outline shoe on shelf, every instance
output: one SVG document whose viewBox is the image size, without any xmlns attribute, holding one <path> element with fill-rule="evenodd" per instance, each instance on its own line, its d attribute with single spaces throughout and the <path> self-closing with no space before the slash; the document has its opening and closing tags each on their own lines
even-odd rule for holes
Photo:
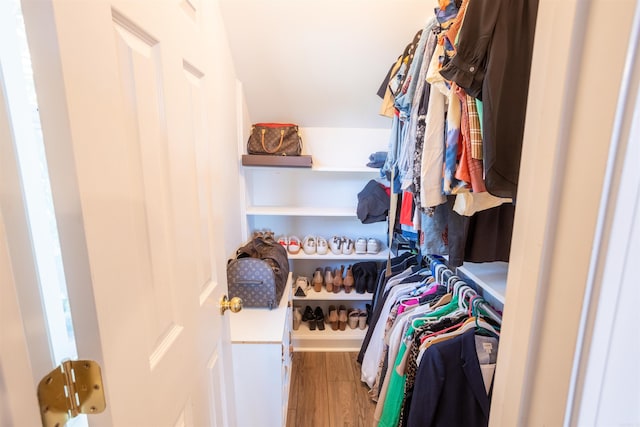
<svg viewBox="0 0 640 427">
<path fill-rule="evenodd" d="M 366 254 L 367 252 L 367 239 L 361 237 L 356 240 L 355 245 L 355 253 L 358 254 Z"/>
<path fill-rule="evenodd" d="M 328 308 L 327 322 L 330 325 L 331 329 L 335 331 L 338 330 L 339 325 L 338 324 L 338 314 L 335 306 L 331 304 Z"/>
<path fill-rule="evenodd" d="M 322 290 L 323 280 L 323 273 L 321 268 L 317 268 L 313 276 L 312 283 L 313 283 L 313 287 L 315 292 L 319 292 Z"/>
<path fill-rule="evenodd" d="M 328 244 L 326 240 L 322 237 L 317 237 L 316 240 L 316 253 L 322 255 L 327 254 L 328 250 Z"/>
<path fill-rule="evenodd" d="M 366 328 L 367 318 L 367 311 L 365 310 L 359 310 L 358 319 L 358 323 L 359 329 L 363 330 Z"/>
<path fill-rule="evenodd" d="M 317 327 L 320 330 L 325 330 L 325 321 L 324 314 L 321 308 L 322 307 L 317 306 L 314 312 L 314 314 L 316 319 Z"/>
<path fill-rule="evenodd" d="M 298 330 L 302 321 L 302 314 L 299 307 L 294 307 L 292 315 L 293 319 L 293 330 Z"/>
<path fill-rule="evenodd" d="M 328 244 L 330 249 L 333 254 L 338 255 L 342 254 L 342 245 L 343 241 L 341 237 L 335 236 L 334 236 L 329 240 Z"/>
<path fill-rule="evenodd" d="M 277 241 L 280 245 L 282 245 L 286 250 L 288 247 L 288 237 L 286 236 L 280 236 Z"/>
<path fill-rule="evenodd" d="M 347 320 L 347 310 L 345 306 L 344 305 L 340 305 L 338 309 L 338 326 L 341 331 L 342 331 L 346 330 Z"/>
<path fill-rule="evenodd" d="M 304 252 L 308 255 L 315 254 L 316 252 L 316 238 L 313 236 L 306 236 L 303 241 L 302 247 Z"/>
<path fill-rule="evenodd" d="M 353 253 L 354 249 L 354 244 L 353 240 L 349 238 L 343 237 L 342 244 L 342 254 L 347 255 L 349 255 Z"/>
<path fill-rule="evenodd" d="M 343 275 L 344 267 L 342 264 L 339 269 L 335 269 L 334 273 L 333 282 L 333 291 L 334 293 L 338 293 L 343 285 Z"/>
<path fill-rule="evenodd" d="M 333 292 L 334 283 L 334 279 L 331 267 L 327 267 L 325 268 L 324 277 L 324 281 L 326 288 L 327 292 Z"/>
<path fill-rule="evenodd" d="M 348 325 L 351 329 L 355 329 L 358 327 L 358 323 L 360 311 L 357 309 L 350 309 L 348 313 Z"/>
<path fill-rule="evenodd" d="M 306 306 L 303 314 L 301 320 L 304 322 L 308 322 L 309 328 L 311 330 L 315 330 L 316 326 L 316 321 L 315 314 L 313 310 L 310 306 Z"/>
<path fill-rule="evenodd" d="M 290 236 L 287 240 L 287 244 L 286 248 L 290 254 L 296 254 L 300 252 L 301 246 L 299 238 L 295 236 Z"/>
<path fill-rule="evenodd" d="M 354 278 L 351 265 L 348 265 L 346 273 L 343 282 L 344 287 L 346 293 L 350 293 L 355 283 L 355 278 Z"/>
<path fill-rule="evenodd" d="M 380 250 L 381 246 L 379 240 L 378 240 L 374 238 L 369 238 L 367 241 L 366 250 L 367 254 L 377 254 Z"/>
<path fill-rule="evenodd" d="M 308 292 L 309 291 L 311 287 L 308 278 L 303 276 L 298 276 L 295 283 L 295 288 L 294 295 L 297 297 L 306 297 Z"/>
</svg>

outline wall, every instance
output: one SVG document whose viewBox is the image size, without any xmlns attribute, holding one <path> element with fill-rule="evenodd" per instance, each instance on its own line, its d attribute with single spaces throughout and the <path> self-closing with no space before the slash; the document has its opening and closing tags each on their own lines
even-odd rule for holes
<svg viewBox="0 0 640 427">
<path fill-rule="evenodd" d="M 244 100 L 238 93 L 235 67 L 232 59 L 224 21 L 218 7 L 212 15 L 216 25 L 205 29 L 214 43 L 214 49 L 212 53 L 217 65 L 214 91 L 218 96 L 209 100 L 215 121 L 209 124 L 209 133 L 212 137 L 211 146 L 217 162 L 212 179 L 214 183 L 213 191 L 215 192 L 213 212 L 215 222 L 224 224 L 224 235 L 216 237 L 213 246 L 223 251 L 223 259 L 229 259 L 242 241 L 241 232 L 240 209 L 238 201 L 240 192 L 238 184 L 239 166 L 238 154 L 236 142 L 239 137 L 242 127 L 238 121 L 238 109 L 242 108 Z M 219 280 L 226 281 L 226 265 L 218 266 Z"/>
<path fill-rule="evenodd" d="M 427 3 L 413 0 L 304 0 L 274 0 L 270 1 L 248 0 L 221 0 L 221 9 L 225 21 L 235 66 L 246 97 L 249 115 L 254 122 L 294 122 L 306 127 L 353 128 L 390 128 L 389 119 L 378 116 L 380 101 L 376 93 L 386 73 L 405 47 L 433 14 Z"/>
</svg>

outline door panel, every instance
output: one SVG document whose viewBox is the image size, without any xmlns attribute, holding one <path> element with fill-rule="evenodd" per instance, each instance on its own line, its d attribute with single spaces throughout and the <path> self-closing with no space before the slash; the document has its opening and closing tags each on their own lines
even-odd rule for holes
<svg viewBox="0 0 640 427">
<path fill-rule="evenodd" d="M 219 298 L 227 291 L 223 275 L 217 266 L 225 264 L 224 254 L 214 245 L 215 237 L 223 235 L 222 224 L 213 220 L 215 170 L 225 159 L 217 159 L 207 125 L 214 121 L 209 100 L 214 97 L 212 42 L 201 29 L 218 13 L 210 2 L 204 14 L 198 1 L 99 1 L 85 2 L 25 0 L 25 23 L 33 53 L 43 61 L 33 61 L 36 87 L 48 87 L 39 100 L 63 256 L 80 358 L 92 358 L 102 363 L 109 412 L 89 418 L 91 422 L 127 426 L 233 425 L 226 396 L 234 395 L 227 381 L 228 325 L 217 309 Z M 52 8 L 50 14 L 43 14 L 42 3 Z M 64 120 L 53 120 L 62 110 Z M 95 320 L 82 325 L 84 317 Z"/>
</svg>

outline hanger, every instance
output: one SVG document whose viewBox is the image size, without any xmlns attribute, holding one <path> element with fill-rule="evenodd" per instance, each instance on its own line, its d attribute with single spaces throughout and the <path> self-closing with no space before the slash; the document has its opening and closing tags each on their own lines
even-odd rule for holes
<svg viewBox="0 0 640 427">
<path fill-rule="evenodd" d="M 418 315 L 412 318 L 411 323 L 412 328 L 414 329 L 422 325 L 428 320 L 437 320 L 444 316 L 461 309 L 459 302 L 459 295 L 455 293 L 447 293 L 434 305 L 426 308 L 427 312 L 424 312 L 424 315 Z M 466 306 L 464 309 L 466 313 Z"/>
<path fill-rule="evenodd" d="M 494 310 L 494 309 L 485 299 L 479 296 L 472 301 L 472 307 L 474 315 L 479 316 L 477 315 L 489 317 L 497 323 L 500 324 L 502 323 L 502 319 L 501 315 Z"/>
<path fill-rule="evenodd" d="M 451 275 L 447 281 L 446 287 L 448 292 L 451 292 L 452 286 L 453 285 L 458 281 L 460 281 L 460 278 L 457 276 L 455 275 Z"/>
<path fill-rule="evenodd" d="M 435 268 L 435 273 L 434 275 L 439 283 L 443 283 L 443 274 L 446 267 L 444 264 L 438 263 Z"/>
<path fill-rule="evenodd" d="M 459 304 L 467 309 L 470 309 L 471 305 L 471 301 L 473 297 L 477 295 L 477 293 L 474 289 L 467 285 L 464 286 L 461 291 L 461 295 L 459 298 Z M 467 300 L 468 297 L 468 302 Z"/>
<path fill-rule="evenodd" d="M 429 336 L 421 343 L 420 348 L 425 349 L 434 344 L 453 338 L 462 334 L 473 328 L 482 329 L 498 338 L 500 336 L 499 332 L 495 330 L 495 328 L 483 319 L 476 317 L 471 317 L 466 320 L 454 330 L 447 332 L 434 335 L 430 337 Z"/>
</svg>

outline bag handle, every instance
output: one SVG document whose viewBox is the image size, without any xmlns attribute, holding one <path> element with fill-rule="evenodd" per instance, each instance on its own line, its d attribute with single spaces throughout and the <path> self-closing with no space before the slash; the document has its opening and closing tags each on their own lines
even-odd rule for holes
<svg viewBox="0 0 640 427">
<path fill-rule="evenodd" d="M 265 137 L 266 129 L 262 129 L 261 132 L 261 143 L 264 150 L 266 152 L 270 154 L 274 154 L 278 152 L 278 151 L 281 147 L 283 143 L 284 133 L 284 129 L 280 129 L 280 135 L 281 133 L 279 145 L 272 151 L 270 151 L 266 148 L 265 143 Z"/>
</svg>

